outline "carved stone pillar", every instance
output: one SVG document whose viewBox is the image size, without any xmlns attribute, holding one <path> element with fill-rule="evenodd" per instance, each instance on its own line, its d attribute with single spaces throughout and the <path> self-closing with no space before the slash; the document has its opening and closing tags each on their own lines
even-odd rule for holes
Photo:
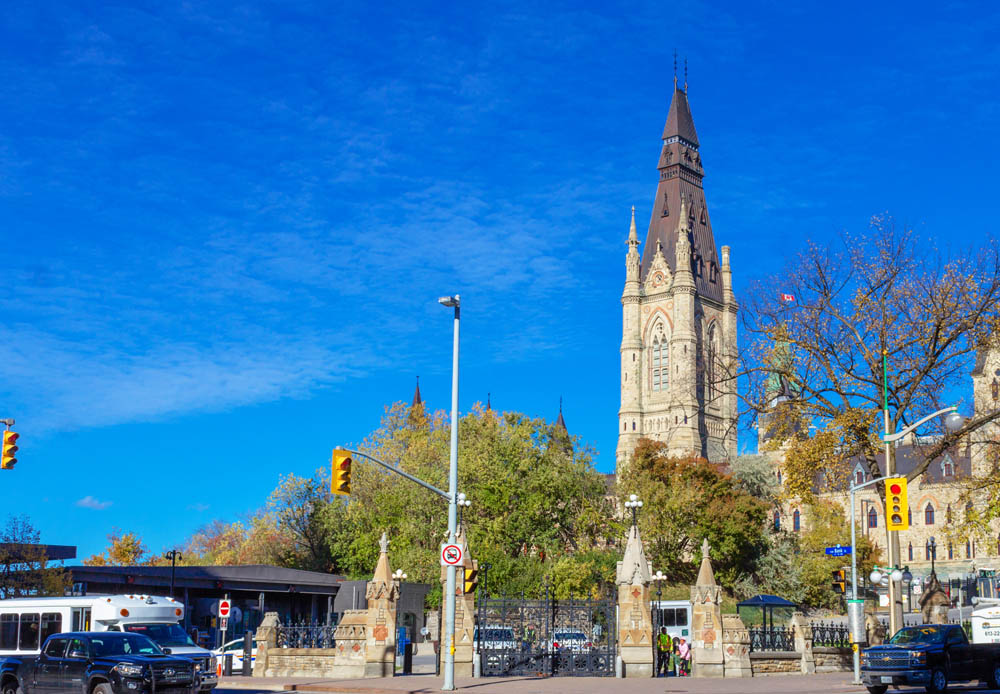
<svg viewBox="0 0 1000 694">
<path fill-rule="evenodd" d="M 393 579 L 387 553 L 389 542 L 384 532 L 380 541 L 380 555 L 372 581 L 368 582 L 366 591 L 367 611 L 365 657 L 365 677 L 393 677 L 395 668 L 396 607 L 399 596 L 399 584 Z"/>
<path fill-rule="evenodd" d="M 749 656 L 749 649 L 750 641 L 749 632 L 739 615 L 735 614 L 722 614 L 722 647 L 724 658 L 724 678 L 735 678 L 752 677 L 752 668 Z"/>
<path fill-rule="evenodd" d="M 692 676 L 697 677 L 724 677 L 724 660 L 722 642 L 721 589 L 716 583 L 709 555 L 710 547 L 706 538 L 702 546 L 702 562 L 695 585 L 691 587 L 692 617 Z"/>
<path fill-rule="evenodd" d="M 617 564 L 616 584 L 618 589 L 618 630 L 619 646 L 625 678 L 652 677 L 654 672 L 652 637 L 652 625 L 649 589 L 651 574 L 649 564 L 645 557 L 637 525 L 633 525 L 630 529 L 623 560 Z"/>
<path fill-rule="evenodd" d="M 257 647 L 257 654 L 254 660 L 252 671 L 255 677 L 265 677 L 268 664 L 268 651 L 277 648 L 277 627 L 279 623 L 277 612 L 267 612 L 257 629 L 255 636 Z"/>
<path fill-rule="evenodd" d="M 795 650 L 801 654 L 801 670 L 802 674 L 815 674 L 815 665 L 813 651 L 813 637 L 811 625 L 802 612 L 795 612 L 789 622 L 788 626 L 793 630 Z"/>
</svg>

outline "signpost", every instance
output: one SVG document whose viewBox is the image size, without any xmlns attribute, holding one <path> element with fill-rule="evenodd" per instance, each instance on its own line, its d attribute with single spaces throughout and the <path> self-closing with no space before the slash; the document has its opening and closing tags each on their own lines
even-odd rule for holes
<svg viewBox="0 0 1000 694">
<path fill-rule="evenodd" d="M 456 544 L 443 544 L 441 547 L 441 566 L 457 566 L 461 564 L 463 555 L 462 548 Z"/>
<path fill-rule="evenodd" d="M 852 547 L 840 545 L 838 545 L 825 548 L 825 554 L 837 557 L 844 556 L 852 554 Z"/>
<path fill-rule="evenodd" d="M 231 600 L 227 596 L 219 600 L 217 613 L 220 620 L 219 637 L 222 642 L 216 645 L 220 646 L 225 644 L 225 636 L 228 625 L 228 618 L 230 617 L 232 610 Z"/>
</svg>

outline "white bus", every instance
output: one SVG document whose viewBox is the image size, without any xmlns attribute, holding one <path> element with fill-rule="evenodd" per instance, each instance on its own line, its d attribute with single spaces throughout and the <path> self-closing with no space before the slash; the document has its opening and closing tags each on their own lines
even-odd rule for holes
<svg viewBox="0 0 1000 694">
<path fill-rule="evenodd" d="M 195 645 L 180 624 L 184 615 L 184 605 L 173 598 L 141 595 L 115 595 L 111 596 L 90 596 L 0 599 L 0 656 L 11 655 L 38 654 L 44 641 L 53 634 L 75 631 L 124 631 L 143 634 L 174 654 L 189 658 L 194 663 L 196 672 L 200 673 L 201 691 L 212 690 L 218 683 L 215 658 L 211 652 Z"/>
<path fill-rule="evenodd" d="M 669 600 L 657 601 L 653 600 L 651 604 L 653 612 L 652 617 L 653 624 L 658 627 L 663 626 L 667 628 L 667 633 L 673 638 L 685 638 L 690 645 L 691 641 L 691 627 L 692 605 L 689 600 Z M 654 633 L 654 644 L 657 638 Z"/>
</svg>

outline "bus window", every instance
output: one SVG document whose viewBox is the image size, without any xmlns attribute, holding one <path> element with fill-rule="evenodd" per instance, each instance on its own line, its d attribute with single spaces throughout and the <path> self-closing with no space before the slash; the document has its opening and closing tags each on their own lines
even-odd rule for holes
<svg viewBox="0 0 1000 694">
<path fill-rule="evenodd" d="M 62 615 L 59 613 L 43 613 L 41 616 L 41 641 L 44 642 L 49 636 L 62 632 Z"/>
<path fill-rule="evenodd" d="M 687 613 L 687 608 L 677 608 L 676 613 L 675 620 L 676 626 L 688 626 Z"/>
<path fill-rule="evenodd" d="M 72 631 L 76 632 L 83 631 L 90 631 L 91 608 L 87 607 L 79 607 L 75 608 L 72 608 Z"/>
<path fill-rule="evenodd" d="M 17 650 L 17 645 L 18 619 L 18 614 L 2 614 L 0 617 L 0 649 L 7 650 Z"/>
<path fill-rule="evenodd" d="M 20 625 L 19 650 L 37 650 L 39 647 L 39 613 L 20 614 Z"/>
</svg>

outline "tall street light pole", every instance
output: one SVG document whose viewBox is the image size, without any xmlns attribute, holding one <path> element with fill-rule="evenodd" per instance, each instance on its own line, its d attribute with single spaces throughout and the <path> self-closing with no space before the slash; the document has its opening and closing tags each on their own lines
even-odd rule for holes
<svg viewBox="0 0 1000 694">
<path fill-rule="evenodd" d="M 448 543 L 454 543 L 456 539 L 457 505 L 458 407 L 460 298 L 458 294 L 439 298 L 439 303 L 445 306 L 454 308 L 453 368 L 452 379 L 452 398 L 448 504 Z M 455 635 L 456 569 L 455 565 L 448 565 L 446 572 L 445 617 L 445 664 L 442 691 L 450 691 L 455 689 L 454 677 Z"/>
</svg>

